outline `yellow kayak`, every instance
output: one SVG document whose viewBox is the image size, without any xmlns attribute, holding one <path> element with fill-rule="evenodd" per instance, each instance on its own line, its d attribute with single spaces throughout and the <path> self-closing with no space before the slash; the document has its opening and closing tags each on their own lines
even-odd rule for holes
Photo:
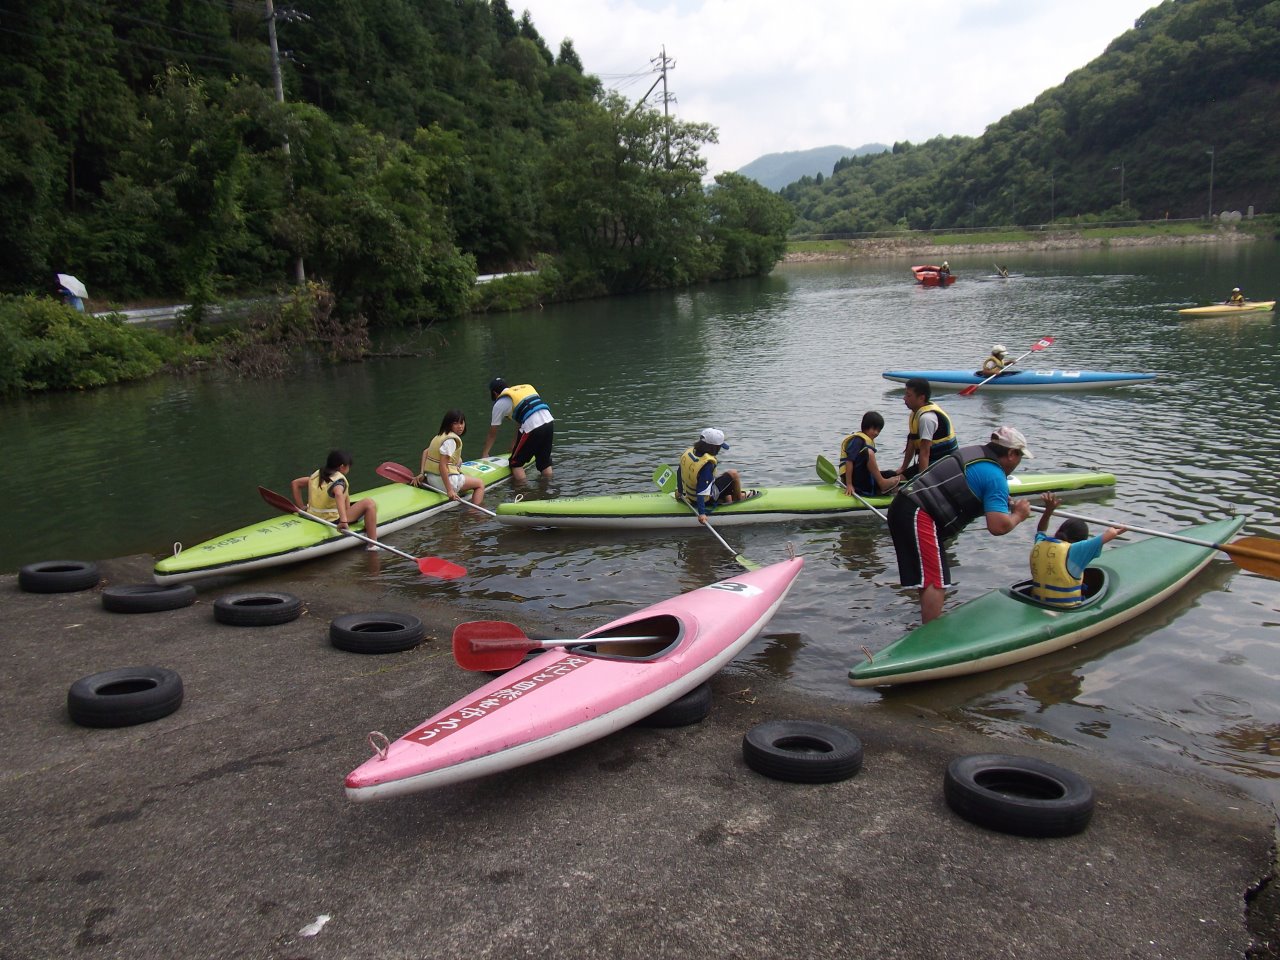
<svg viewBox="0 0 1280 960">
<path fill-rule="evenodd" d="M 1261 312 L 1274 310 L 1275 301 L 1250 301 L 1237 305 L 1222 303 L 1199 307 L 1179 309 L 1178 314 L 1185 316 L 1198 317 L 1223 316 L 1241 313 Z"/>
</svg>

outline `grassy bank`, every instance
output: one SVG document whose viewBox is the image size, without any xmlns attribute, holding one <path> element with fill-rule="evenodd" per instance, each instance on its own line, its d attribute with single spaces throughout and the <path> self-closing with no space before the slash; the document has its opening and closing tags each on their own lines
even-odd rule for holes
<svg viewBox="0 0 1280 960">
<path fill-rule="evenodd" d="M 1153 221 L 1137 224 L 1115 225 L 1072 225 L 1043 229 L 1003 228 L 946 232 L 915 231 L 842 239 L 796 240 L 787 243 L 785 261 L 892 256 L 910 253 L 941 254 L 964 249 L 988 252 L 1034 249 L 1051 249 L 1115 245 L 1143 245 L 1196 242 L 1227 242 L 1257 238 L 1276 238 L 1280 232 L 1280 216 L 1263 216 L 1233 224 L 1209 224 L 1204 221 Z"/>
</svg>

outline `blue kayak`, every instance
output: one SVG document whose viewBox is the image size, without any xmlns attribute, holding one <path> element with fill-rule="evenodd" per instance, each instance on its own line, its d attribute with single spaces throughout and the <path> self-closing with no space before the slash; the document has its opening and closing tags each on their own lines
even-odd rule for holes
<svg viewBox="0 0 1280 960">
<path fill-rule="evenodd" d="M 1001 374 L 984 383 L 984 376 L 971 370 L 956 369 L 948 370 L 887 371 L 881 375 L 886 379 L 901 384 L 912 378 L 926 379 L 934 389 L 951 389 L 958 390 L 983 382 L 982 391 L 1047 391 L 1080 390 L 1125 386 L 1155 380 L 1156 373 L 1110 372 L 1083 370 L 1035 370 L 1025 369 Z"/>
</svg>

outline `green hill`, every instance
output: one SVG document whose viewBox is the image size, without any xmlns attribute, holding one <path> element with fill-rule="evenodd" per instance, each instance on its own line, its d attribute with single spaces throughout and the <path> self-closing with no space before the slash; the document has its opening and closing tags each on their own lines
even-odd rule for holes
<svg viewBox="0 0 1280 960">
<path fill-rule="evenodd" d="M 766 154 L 741 167 L 737 172 L 756 181 L 771 190 L 777 190 L 806 176 L 829 176 L 837 162 L 845 158 L 886 152 L 890 149 L 887 145 L 874 143 L 855 148 L 833 145 L 804 150 Z"/>
<path fill-rule="evenodd" d="M 1099 58 L 1068 76 L 1064 82 L 990 126 L 980 138 L 937 138 L 922 144 L 898 143 L 889 154 L 844 160 L 823 183 L 809 177 L 781 191 L 798 213 L 792 234 L 859 232 L 903 227 L 915 229 L 1038 223 L 1068 219 L 1126 219 L 1203 216 L 1209 212 L 1212 177 L 1212 210 L 1275 211 L 1280 204 L 1280 2 L 1260 0 L 1165 0 L 1109 45 Z"/>
</svg>

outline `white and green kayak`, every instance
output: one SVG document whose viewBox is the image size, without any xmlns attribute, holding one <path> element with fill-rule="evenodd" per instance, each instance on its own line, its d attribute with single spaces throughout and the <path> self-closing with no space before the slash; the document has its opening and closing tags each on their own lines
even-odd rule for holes
<svg viewBox="0 0 1280 960">
<path fill-rule="evenodd" d="M 176 552 L 155 564 L 152 576 L 157 583 L 167 584 L 224 574 L 236 574 L 304 561 L 361 545 L 361 540 L 339 533 L 330 527 L 296 514 L 279 514 L 269 519 L 246 526 Z M 413 487 L 400 482 L 350 494 L 352 501 L 370 497 L 377 503 L 378 537 L 409 527 L 438 513 L 459 506 L 439 491 Z M 489 486 L 507 480 L 510 474 L 507 458 L 491 457 L 481 460 L 463 462 L 463 473 L 482 479 Z M 362 521 L 352 529 L 363 532 Z"/>
<path fill-rule="evenodd" d="M 553 528 L 615 528 L 648 529 L 697 527 L 697 518 L 687 506 L 669 493 L 653 492 L 531 500 L 501 504 L 497 509 L 498 521 L 515 526 Z M 883 510 L 893 498 L 885 496 L 867 498 L 865 502 L 845 495 L 842 487 L 824 482 L 809 485 L 760 488 L 760 495 L 745 501 L 717 507 L 711 515 L 716 526 L 817 519 L 848 518 L 873 515 L 865 503 Z M 1057 473 L 1032 473 L 1009 476 L 1010 494 L 1016 496 L 1052 491 L 1068 495 L 1094 493 L 1114 486 L 1116 480 L 1113 474 L 1098 472 L 1065 472 Z"/>
<path fill-rule="evenodd" d="M 1130 620 L 1159 604 L 1193 578 L 1215 556 L 1215 545 L 1229 540 L 1245 522 L 1243 517 L 1236 517 L 1184 529 L 1183 543 L 1160 537 L 1108 549 L 1085 571 L 1087 598 L 1078 608 L 1049 608 L 1026 594 L 1027 582 L 996 590 L 968 602 L 896 640 L 849 671 L 850 682 L 856 686 L 874 686 L 940 679 L 985 671 L 1031 659 L 1076 644 Z"/>
</svg>

